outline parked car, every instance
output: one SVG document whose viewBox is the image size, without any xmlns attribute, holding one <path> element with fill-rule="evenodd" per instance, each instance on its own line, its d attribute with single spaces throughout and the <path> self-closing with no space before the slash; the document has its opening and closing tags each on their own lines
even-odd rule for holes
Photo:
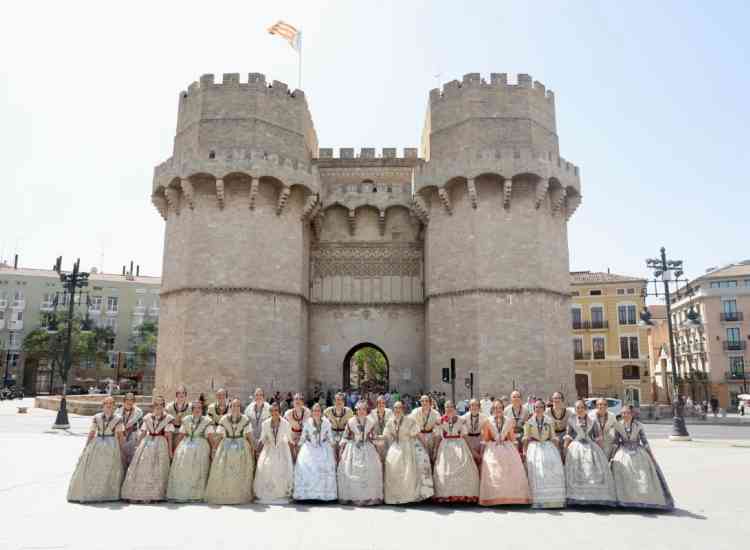
<svg viewBox="0 0 750 550">
<path fill-rule="evenodd" d="M 68 392 L 68 395 L 83 395 L 89 392 L 86 389 L 81 386 L 77 385 L 73 385 L 68 388 L 67 394 Z"/>
<path fill-rule="evenodd" d="M 623 405 L 623 401 L 620 399 L 605 397 L 608 404 L 608 408 L 609 412 L 615 415 L 620 420 Z M 596 408 L 596 402 L 602 397 L 591 397 L 584 400 L 586 406 L 590 411 L 594 411 Z"/>
</svg>

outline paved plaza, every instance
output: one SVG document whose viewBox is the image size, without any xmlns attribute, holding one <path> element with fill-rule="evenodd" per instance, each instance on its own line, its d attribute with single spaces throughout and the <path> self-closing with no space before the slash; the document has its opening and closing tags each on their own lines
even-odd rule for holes
<svg viewBox="0 0 750 550">
<path fill-rule="evenodd" d="M 336 505 L 240 506 L 178 505 L 130 505 L 122 503 L 83 506 L 65 502 L 68 481 L 85 440 L 89 417 L 71 416 L 71 433 L 51 431 L 54 412 L 32 408 L 27 415 L 16 414 L 17 402 L 0 402 L 0 518 L 0 550 L 41 549 L 127 549 L 142 550 L 199 548 L 204 549 L 391 550 L 426 547 L 444 549 L 502 547 L 525 548 L 553 545 L 556 550 L 564 548 L 643 549 L 737 549 L 750 542 L 750 426 L 691 426 L 697 440 L 687 443 L 669 443 L 665 426 L 648 426 L 654 451 L 668 478 L 678 509 L 673 513 L 654 514 L 640 511 L 584 510 L 539 511 L 521 507 L 491 509 L 427 505 L 403 507 L 383 506 L 365 509 Z"/>
</svg>

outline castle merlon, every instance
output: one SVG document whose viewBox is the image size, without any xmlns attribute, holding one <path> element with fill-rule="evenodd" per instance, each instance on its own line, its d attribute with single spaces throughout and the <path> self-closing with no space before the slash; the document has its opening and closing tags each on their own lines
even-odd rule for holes
<svg viewBox="0 0 750 550">
<path fill-rule="evenodd" d="M 263 91 L 266 93 L 295 99 L 304 100 L 306 96 L 302 90 L 296 89 L 292 91 L 286 83 L 276 80 L 269 84 L 266 81 L 265 75 L 258 73 L 249 73 L 246 81 L 241 81 L 240 73 L 224 73 L 222 76 L 222 83 L 215 82 L 215 75 L 209 73 L 201 76 L 199 80 L 194 82 L 188 87 L 187 91 L 182 91 L 180 95 L 184 99 L 197 93 L 221 87 L 230 87 L 250 90 L 255 91 Z"/>
<path fill-rule="evenodd" d="M 546 89 L 545 85 L 538 81 L 534 81 L 530 75 L 522 73 L 518 74 L 516 84 L 509 83 L 507 73 L 491 73 L 489 82 L 478 73 L 466 73 L 460 81 L 455 79 L 444 84 L 442 90 L 437 88 L 431 90 L 429 95 L 431 104 L 441 100 L 460 96 L 463 91 L 478 89 L 489 91 L 508 92 L 526 89 L 542 98 L 554 103 L 554 92 Z"/>
<path fill-rule="evenodd" d="M 397 148 L 383 148 L 380 156 L 378 156 L 376 148 L 361 148 L 358 155 L 355 155 L 355 148 L 339 148 L 339 153 L 338 157 L 334 156 L 334 148 L 319 148 L 318 153 L 318 159 L 378 159 L 376 158 L 389 159 L 401 158 L 408 159 L 418 159 L 418 148 L 403 148 L 403 157 L 398 157 L 397 152 Z"/>
</svg>

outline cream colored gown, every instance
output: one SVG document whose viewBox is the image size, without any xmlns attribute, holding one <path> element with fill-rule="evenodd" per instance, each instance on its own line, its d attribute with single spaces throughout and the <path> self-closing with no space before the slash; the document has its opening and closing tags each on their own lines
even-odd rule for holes
<svg viewBox="0 0 750 550">
<path fill-rule="evenodd" d="M 249 419 L 244 415 L 240 415 L 236 422 L 232 420 L 230 415 L 223 415 L 215 432 L 223 437 L 218 446 L 212 463 L 207 485 L 205 497 L 206 502 L 214 504 L 243 504 L 253 500 L 254 457 L 252 447 L 245 437 L 245 434 L 253 434 Z"/>
<path fill-rule="evenodd" d="M 93 417 L 89 432 L 96 434 L 94 438 L 86 444 L 80 456 L 69 485 L 67 500 L 73 502 L 103 502 L 116 501 L 120 499 L 120 487 L 123 475 L 123 468 L 117 436 L 123 429 L 121 418 L 116 415 L 105 417 L 102 411 Z"/>
<path fill-rule="evenodd" d="M 566 495 L 565 472 L 558 448 L 553 444 L 554 432 L 554 426 L 549 419 L 543 418 L 541 423 L 537 422 L 536 417 L 532 416 L 524 426 L 524 439 L 528 441 L 526 456 L 526 466 L 532 500 L 532 508 L 564 508 L 566 503 Z"/>
<path fill-rule="evenodd" d="M 268 504 L 282 504 L 287 503 L 291 500 L 294 478 L 294 469 L 290 446 L 292 436 L 290 424 L 284 419 L 280 417 L 277 427 L 273 427 L 273 419 L 270 418 L 263 422 L 259 440 L 263 446 L 258 458 L 254 484 L 254 490 L 258 502 Z"/>
<path fill-rule="evenodd" d="M 350 504 L 364 506 L 379 504 L 383 502 L 383 470 L 379 455 L 371 439 L 374 434 L 375 422 L 367 416 L 362 423 L 357 416 L 349 420 L 344 438 L 341 443 L 342 447 L 337 473 L 339 501 L 344 504 Z"/>
<path fill-rule="evenodd" d="M 425 414 L 420 406 L 412 411 L 409 416 L 414 419 L 419 429 L 419 433 L 426 441 L 427 445 L 423 447 L 431 458 L 434 453 L 436 444 L 439 438 L 438 427 L 440 420 L 440 415 L 436 410 L 430 409 L 429 413 Z"/>
<path fill-rule="evenodd" d="M 434 499 L 438 502 L 459 502 L 474 503 L 478 501 L 480 480 L 478 469 L 468 444 L 464 438 L 468 432 L 464 420 L 456 416 L 454 422 L 449 422 L 445 417 L 441 422 L 439 429 L 441 439 L 438 443 L 437 454 L 433 474 L 435 490 L 435 495 Z"/>
<path fill-rule="evenodd" d="M 212 423 L 209 417 L 205 416 L 195 418 L 191 415 L 183 418 L 181 424 L 180 433 L 184 435 L 175 452 L 171 467 L 167 491 L 167 500 L 182 502 L 196 502 L 204 499 L 207 480 L 210 468 L 210 446 L 206 437 L 212 427 Z"/>
<path fill-rule="evenodd" d="M 150 413 L 145 416 L 141 427 L 142 437 L 127 472 L 121 493 L 122 499 L 139 502 L 146 501 L 160 501 L 165 499 L 170 469 L 170 460 L 166 437 L 166 433 L 173 432 L 172 417 L 164 413 L 159 419 Z"/>
<path fill-rule="evenodd" d="M 384 435 L 387 422 L 392 418 L 393 414 L 390 408 L 385 408 L 382 414 L 376 409 L 370 412 L 368 416 L 375 424 L 375 428 L 373 434 L 373 443 L 378 451 L 382 462 L 384 461 L 387 448 L 388 442 Z"/>
<path fill-rule="evenodd" d="M 432 497 L 434 493 L 431 464 L 428 454 L 422 445 L 416 440 L 416 434 L 420 432 L 419 427 L 413 418 L 406 416 L 398 418 L 392 416 L 388 421 L 384 431 L 384 435 L 388 442 L 388 448 L 385 459 L 385 474 L 384 495 L 386 504 L 400 504 L 423 501 Z"/>
</svg>

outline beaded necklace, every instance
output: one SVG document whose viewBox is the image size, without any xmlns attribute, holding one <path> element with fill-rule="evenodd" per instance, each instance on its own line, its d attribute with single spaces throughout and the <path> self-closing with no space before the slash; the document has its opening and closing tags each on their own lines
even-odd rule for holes
<svg viewBox="0 0 750 550">
<path fill-rule="evenodd" d="M 276 423 L 272 418 L 271 423 L 272 432 L 274 440 L 274 446 L 277 446 L 277 443 L 278 433 L 280 425 L 280 421 L 276 420 Z"/>
<path fill-rule="evenodd" d="M 544 417 L 541 418 L 535 417 L 536 426 L 537 426 L 539 432 L 540 438 L 542 435 L 544 424 Z"/>
</svg>

